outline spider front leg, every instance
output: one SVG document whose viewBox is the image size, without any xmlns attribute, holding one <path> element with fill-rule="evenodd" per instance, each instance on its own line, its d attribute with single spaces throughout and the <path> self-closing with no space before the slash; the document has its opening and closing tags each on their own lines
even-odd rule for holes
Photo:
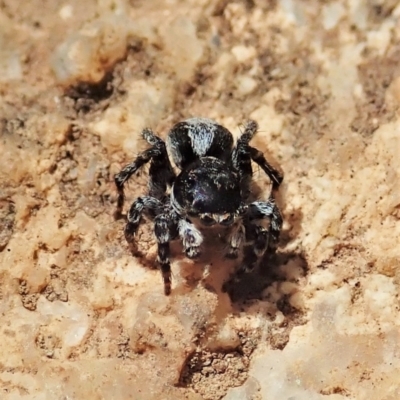
<svg viewBox="0 0 400 400">
<path fill-rule="evenodd" d="M 262 152 L 250 146 L 249 143 L 257 132 L 258 128 L 258 124 L 255 121 L 251 120 L 245 124 L 245 128 L 242 134 L 239 138 L 236 146 L 232 154 L 232 162 L 235 169 L 239 172 L 243 188 L 247 193 L 249 190 L 249 186 L 252 175 L 251 161 L 256 162 L 263 170 L 267 174 L 271 181 L 274 189 L 277 189 L 283 180 L 282 174 L 276 169 L 269 164 Z"/>
<path fill-rule="evenodd" d="M 274 199 L 271 196 L 270 199 L 266 202 L 259 201 L 251 203 L 248 207 L 245 220 L 246 240 L 246 244 L 244 248 L 244 255 L 241 267 L 238 269 L 235 280 L 239 280 L 241 275 L 252 271 L 258 264 L 262 257 L 268 249 L 277 244 L 282 224 L 282 218 L 279 210 L 275 203 Z M 269 224 L 266 228 L 262 223 L 264 219 L 269 219 Z"/>
<path fill-rule="evenodd" d="M 269 244 L 269 231 L 265 227 L 257 225 L 252 225 L 251 229 L 247 228 L 247 231 L 251 230 L 253 232 L 249 235 L 251 244 L 246 244 L 243 251 L 244 255 L 243 258 L 242 263 L 236 274 L 237 278 L 246 273 L 252 272 L 258 264 L 265 252 L 268 248 Z"/>
<path fill-rule="evenodd" d="M 200 254 L 200 246 L 203 241 L 203 237 L 200 231 L 189 221 L 185 219 L 181 219 L 178 224 L 178 228 L 179 236 L 181 237 L 185 253 L 188 258 L 192 259 L 197 258 Z"/>
<path fill-rule="evenodd" d="M 225 255 L 225 257 L 230 259 L 234 259 L 238 258 L 238 253 L 245 236 L 245 228 L 242 222 L 241 220 L 234 228 L 231 234 L 229 242 L 229 247 L 228 251 Z"/>
<path fill-rule="evenodd" d="M 121 218 L 125 198 L 124 193 L 124 185 L 129 178 L 145 164 L 151 161 L 149 174 L 150 178 L 149 187 L 149 192 L 150 196 L 161 199 L 165 193 L 167 184 L 171 184 L 175 176 L 172 169 L 167 153 L 165 143 L 162 139 L 156 136 L 151 130 L 146 128 L 142 132 L 143 137 L 152 147 L 140 153 L 134 161 L 123 168 L 119 173 L 114 176 L 114 179 L 118 194 L 117 205 L 115 216 L 116 219 Z"/>
<path fill-rule="evenodd" d="M 251 156 L 249 150 L 249 143 L 250 141 L 256 133 L 258 128 L 258 124 L 254 121 L 250 120 L 245 125 L 243 132 L 237 141 L 236 147 L 234 149 L 232 153 L 232 164 L 239 174 L 244 198 L 247 198 L 250 192 L 249 187 L 253 173 L 251 163 Z"/>
<path fill-rule="evenodd" d="M 258 164 L 268 176 L 271 180 L 273 189 L 277 189 L 283 181 L 283 175 L 276 169 L 269 164 L 262 152 L 250 146 L 249 145 L 249 149 L 252 160 Z"/>
<path fill-rule="evenodd" d="M 273 197 L 270 197 L 267 202 L 257 201 L 250 204 L 247 211 L 247 215 L 250 221 L 255 220 L 259 220 L 267 218 L 270 220 L 270 223 L 268 231 L 272 241 L 270 244 L 277 244 L 282 226 L 283 220 L 280 212 L 277 206 Z"/>
<path fill-rule="evenodd" d="M 159 214 L 155 219 L 155 223 L 154 230 L 157 242 L 158 247 L 158 251 L 157 260 L 160 266 L 164 284 L 164 291 L 165 295 L 170 295 L 171 291 L 171 269 L 169 257 L 170 255 L 170 242 L 174 236 L 172 232 L 171 225 L 175 225 L 175 221 L 173 221 L 173 216 L 170 214 Z"/>
<path fill-rule="evenodd" d="M 149 196 L 144 196 L 136 199 L 131 206 L 127 216 L 128 221 L 125 227 L 125 237 L 128 243 L 131 244 L 134 236 L 140 223 L 141 217 L 143 213 L 147 213 L 153 218 L 161 212 L 163 208 L 163 203 L 159 200 L 153 197 Z"/>
</svg>

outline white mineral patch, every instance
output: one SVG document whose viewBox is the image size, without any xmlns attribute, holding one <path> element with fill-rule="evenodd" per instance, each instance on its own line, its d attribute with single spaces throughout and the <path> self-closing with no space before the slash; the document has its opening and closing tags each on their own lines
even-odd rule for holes
<svg viewBox="0 0 400 400">
<path fill-rule="evenodd" d="M 223 348 L 228 350 L 237 348 L 240 344 L 240 342 L 236 329 L 232 326 L 232 322 L 228 320 L 223 324 L 216 337 L 210 339 L 207 346 L 211 349 L 217 349 Z"/>
<path fill-rule="evenodd" d="M 274 108 L 268 105 L 263 104 L 258 108 L 251 113 L 250 117 L 258 122 L 261 127 L 263 127 L 255 139 L 255 141 L 260 137 L 262 137 L 270 139 L 272 135 L 275 135 L 282 130 L 284 121 L 276 112 Z"/>
<path fill-rule="evenodd" d="M 345 12 L 345 10 L 342 4 L 338 2 L 334 2 L 324 5 L 323 10 L 322 8 L 323 24 L 324 28 L 328 30 L 334 28 L 340 19 L 344 16 Z"/>
<path fill-rule="evenodd" d="M 178 79 L 186 80 L 190 78 L 194 72 L 194 69 L 201 58 L 203 54 L 203 44 L 196 34 L 196 27 L 190 20 L 184 17 L 178 17 L 169 24 L 165 26 L 161 26 L 160 33 L 163 41 L 168 51 L 166 57 L 166 61 L 170 64 L 170 68 L 177 74 Z"/>
<path fill-rule="evenodd" d="M 0 64 L 0 80 L 4 81 L 8 81 L 17 80 L 22 78 L 22 68 L 20 60 L 20 55 L 15 52 L 10 52 L 7 56 L 1 59 Z M 1 45 L 1 39 L 0 41 L 0 47 Z"/>
<path fill-rule="evenodd" d="M 64 20 L 70 19 L 73 15 L 73 8 L 71 5 L 67 4 L 60 8 L 59 13 L 60 17 Z"/>
<path fill-rule="evenodd" d="M 303 13 L 301 7 L 295 1 L 291 0 L 280 0 L 280 5 L 283 12 L 283 13 L 289 22 L 300 24 L 304 22 L 304 20 Z"/>
<path fill-rule="evenodd" d="M 256 51 L 254 47 L 238 46 L 236 46 L 232 48 L 232 52 L 238 62 L 243 63 L 252 60 L 255 56 L 256 55 Z"/>
<path fill-rule="evenodd" d="M 252 400 L 258 396 L 260 390 L 260 386 L 257 380 L 253 378 L 249 378 L 243 386 L 237 388 L 233 388 L 229 390 L 227 394 L 224 398 L 224 400 Z"/>
<path fill-rule="evenodd" d="M 257 82 L 252 78 L 247 76 L 239 76 L 237 79 L 237 86 L 239 93 L 243 95 L 247 95 L 249 94 L 255 90 L 257 86 Z"/>
<path fill-rule="evenodd" d="M 132 155 L 136 152 L 138 148 L 143 148 L 147 145 L 142 139 L 140 135 L 141 131 L 146 127 L 154 128 L 158 124 L 161 117 L 171 104 L 172 88 L 168 82 L 161 82 L 158 80 L 152 82 L 142 80 L 131 82 L 126 99 L 114 107 L 108 108 L 101 118 L 89 125 L 93 132 L 100 136 L 106 148 L 113 150 L 122 145 L 126 153 Z"/>
<path fill-rule="evenodd" d="M 363 30 L 367 27 L 368 21 L 368 9 L 367 5 L 364 1 L 360 0 L 351 0 L 349 2 L 350 18 L 359 29 Z"/>
<path fill-rule="evenodd" d="M 58 46 L 52 58 L 52 67 L 58 82 L 62 84 L 76 83 L 81 81 L 88 82 L 99 82 L 103 77 L 106 71 L 119 60 L 123 58 L 125 54 L 127 45 L 127 41 L 130 36 L 148 37 L 154 34 L 148 29 L 142 29 L 141 22 L 137 25 L 123 13 L 117 13 L 113 14 L 106 14 L 94 21 L 87 24 L 78 32 L 72 34 L 65 39 L 65 41 Z"/>
<path fill-rule="evenodd" d="M 136 285 L 141 285 L 145 282 L 149 280 L 153 277 L 156 278 L 156 271 L 152 273 L 148 271 L 142 267 L 135 267 L 130 257 L 126 256 L 117 261 L 113 261 L 109 260 L 99 265 L 99 270 L 104 272 L 109 279 L 117 283 L 122 283 L 133 286 Z"/>
<path fill-rule="evenodd" d="M 362 371 L 371 368 L 374 363 L 378 362 L 377 368 L 384 368 L 385 364 L 381 357 L 382 351 L 389 343 L 385 337 L 383 344 L 377 339 L 373 339 L 369 334 L 347 335 L 338 334 L 335 329 L 336 308 L 338 304 L 332 296 L 326 298 L 316 305 L 312 318 L 314 322 L 310 332 L 306 332 L 305 328 L 295 331 L 303 331 L 303 335 L 295 335 L 294 329 L 291 342 L 283 351 L 270 350 L 253 360 L 251 376 L 255 378 L 260 385 L 263 399 L 275 398 L 290 399 L 344 399 L 348 397 L 339 394 L 321 395 L 321 390 L 326 391 L 333 382 L 339 383 L 345 380 L 350 387 L 367 389 L 368 384 L 360 384 L 346 377 L 346 371 L 354 360 L 358 360 Z M 373 389 L 371 393 L 378 395 L 379 391 Z M 309 341 L 303 342 L 308 335 Z M 400 363 L 396 359 L 396 364 Z"/>
<path fill-rule="evenodd" d="M 37 310 L 40 315 L 47 318 L 50 328 L 52 324 L 56 324 L 60 329 L 63 347 L 70 348 L 79 345 L 82 341 L 87 333 L 90 326 L 90 320 L 87 314 L 80 304 L 74 303 L 70 301 L 68 303 L 59 301 L 50 302 L 43 298 L 40 298 L 37 304 Z"/>
<path fill-rule="evenodd" d="M 371 31 L 367 33 L 367 40 L 368 46 L 374 48 L 382 56 L 386 51 L 388 46 L 391 39 L 392 32 L 394 28 L 394 24 L 392 21 L 388 21 L 388 22 L 381 26 L 380 30 L 375 31 Z"/>
</svg>

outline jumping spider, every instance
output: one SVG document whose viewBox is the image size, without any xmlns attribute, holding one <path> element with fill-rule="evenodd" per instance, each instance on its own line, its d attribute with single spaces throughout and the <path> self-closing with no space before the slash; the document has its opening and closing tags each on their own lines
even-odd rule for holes
<svg viewBox="0 0 400 400">
<path fill-rule="evenodd" d="M 169 257 L 170 251 L 170 241 L 180 237 L 187 257 L 192 259 L 198 257 L 203 239 L 201 228 L 215 224 L 230 227 L 229 248 L 226 255 L 229 258 L 237 258 L 243 243 L 243 261 L 238 273 L 250 271 L 256 266 L 264 253 L 277 242 L 282 224 L 281 215 L 272 196 L 266 201 L 255 201 L 247 204 L 249 197 L 252 178 L 252 161 L 258 164 L 271 180 L 274 190 L 282 183 L 283 176 L 269 164 L 261 152 L 249 145 L 250 141 L 257 132 L 258 126 L 255 121 L 247 121 L 235 147 L 232 135 L 226 128 L 211 120 L 203 118 L 192 118 L 176 124 L 170 131 L 165 142 L 149 129 L 143 129 L 142 136 L 152 146 L 138 155 L 134 161 L 123 168 L 114 178 L 118 193 L 116 217 L 120 219 L 124 203 L 124 184 L 139 168 L 150 161 L 148 195 L 139 197 L 133 202 L 127 215 L 127 223 L 125 229 L 126 240 L 131 244 L 144 212 L 154 220 L 154 231 L 158 246 L 158 260 L 163 278 L 165 295 L 171 294 L 171 270 Z M 173 170 L 170 158 L 180 171 L 177 176 Z M 266 226 L 261 223 L 266 219 L 270 223 Z"/>
</svg>

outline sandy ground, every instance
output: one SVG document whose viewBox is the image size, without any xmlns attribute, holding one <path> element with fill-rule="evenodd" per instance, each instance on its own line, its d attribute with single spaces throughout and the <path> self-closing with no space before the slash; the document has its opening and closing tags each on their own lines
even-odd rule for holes
<svg viewBox="0 0 400 400">
<path fill-rule="evenodd" d="M 400 396 L 400 299 L 400 117 L 400 6 L 393 0 L 304 1 L 286 0 L 191 1 L 93 0 L 64 2 L 33 0 L 22 2 L 7 0 L 0 2 L 0 387 L 1 399 L 124 399 L 365 400 L 398 400 Z M 252 143 L 283 168 L 285 177 L 277 198 L 285 221 L 278 252 L 269 256 L 262 267 L 226 294 L 220 288 L 235 268 L 235 262 L 223 260 L 222 243 L 206 242 L 203 258 L 193 263 L 182 255 L 179 243 L 173 245 L 173 293 L 165 298 L 160 273 L 155 267 L 155 246 L 151 221 L 140 226 L 133 255 L 123 236 L 124 221 L 112 219 L 117 201 L 112 176 L 145 147 L 139 132 L 147 125 L 164 137 L 174 123 L 192 116 L 212 117 L 238 136 L 241 124 L 249 118 L 257 120 L 261 129 Z M 147 173 L 146 167 L 127 187 L 128 203 L 146 191 Z M 269 194 L 269 182 L 257 168 L 254 177 L 262 198 Z"/>
</svg>

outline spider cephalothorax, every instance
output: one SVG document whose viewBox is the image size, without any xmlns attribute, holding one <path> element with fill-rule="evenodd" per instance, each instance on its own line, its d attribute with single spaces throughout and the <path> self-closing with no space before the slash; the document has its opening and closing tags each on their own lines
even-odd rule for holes
<svg viewBox="0 0 400 400">
<path fill-rule="evenodd" d="M 158 246 L 158 260 L 163 275 L 165 295 L 171 293 L 171 273 L 169 257 L 169 241 L 180 237 L 187 257 L 194 258 L 198 256 L 203 239 L 201 229 L 206 226 L 219 225 L 231 227 L 227 257 L 236 259 L 242 246 L 244 257 L 238 274 L 252 270 L 270 246 L 278 241 L 282 222 L 282 217 L 271 195 L 266 201 L 248 202 L 252 173 L 252 161 L 256 162 L 269 177 L 275 190 L 283 180 L 282 175 L 269 164 L 261 152 L 248 144 L 257 131 L 257 124 L 253 121 L 247 122 L 244 129 L 235 146 L 232 135 L 227 129 L 211 120 L 203 118 L 192 118 L 175 125 L 168 134 L 166 142 L 159 138 L 149 129 L 144 129 L 142 135 L 152 147 L 139 154 L 137 158 L 115 175 L 118 196 L 116 216 L 120 218 L 124 202 L 124 184 L 143 164 L 150 162 L 148 195 L 135 199 L 127 215 L 127 224 L 125 228 L 125 236 L 128 242 L 132 241 L 144 212 L 154 220 L 154 231 Z M 176 177 L 169 156 L 180 172 Z M 270 221 L 266 228 L 261 222 L 266 219 Z"/>
</svg>

